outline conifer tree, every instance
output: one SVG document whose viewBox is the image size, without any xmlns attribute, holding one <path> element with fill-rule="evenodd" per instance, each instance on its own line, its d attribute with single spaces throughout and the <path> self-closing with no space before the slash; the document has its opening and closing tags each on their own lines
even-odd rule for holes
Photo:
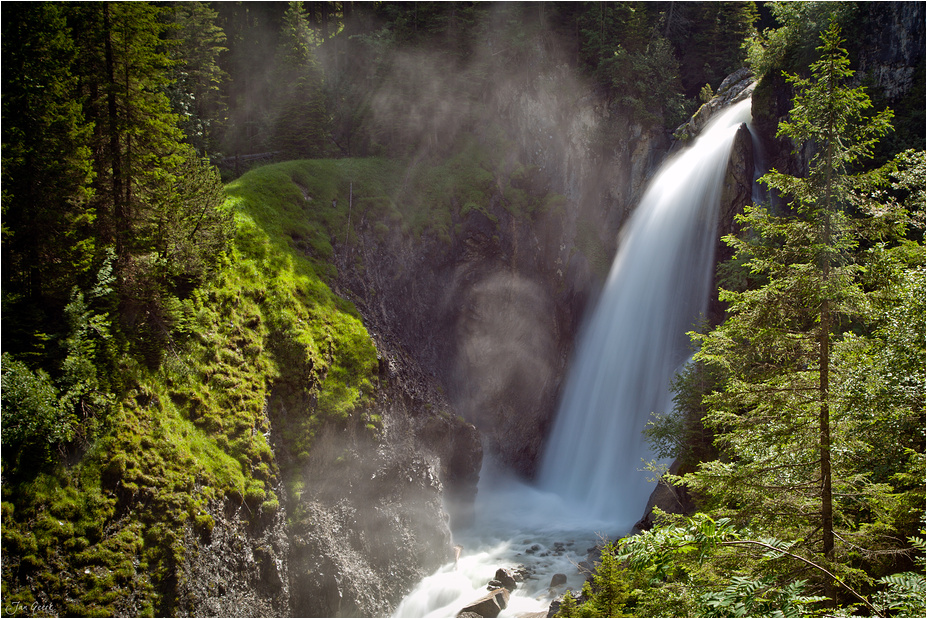
<svg viewBox="0 0 927 619">
<path fill-rule="evenodd" d="M 284 16 L 276 62 L 276 86 L 280 100 L 274 130 L 274 148 L 286 151 L 290 156 L 303 157 L 320 157 L 325 150 L 326 120 L 323 73 L 315 57 L 315 37 L 301 2 L 291 2 Z"/>
<path fill-rule="evenodd" d="M 846 86 L 852 74 L 837 26 L 832 25 L 822 34 L 821 58 L 811 65 L 812 79 L 789 77 L 797 92 L 788 121 L 781 124 L 779 135 L 791 138 L 799 151 L 811 153 L 807 176 L 795 177 L 774 170 L 761 180 L 789 199 L 790 214 L 778 216 L 761 206 L 749 207 L 740 220 L 749 233 L 726 239 L 737 251 L 734 260 L 745 264 L 759 286 L 744 291 L 722 291 L 722 298 L 730 304 L 728 320 L 710 334 L 695 336 L 700 346 L 696 359 L 722 371 L 724 376 L 718 389 L 704 398 L 708 408 L 704 421 L 716 434 L 723 458 L 703 465 L 697 473 L 687 477 L 688 483 L 708 499 L 707 507 L 717 513 L 733 515 L 765 532 L 803 541 L 805 551 L 821 556 L 826 563 L 835 559 L 835 531 L 852 527 L 849 501 L 834 498 L 881 492 L 851 472 L 842 458 L 834 473 L 834 453 L 845 450 L 846 417 L 833 418 L 837 397 L 832 391 L 832 347 L 854 321 L 865 320 L 866 296 L 859 279 L 861 269 L 852 259 L 860 239 L 847 208 L 856 189 L 885 183 L 885 169 L 861 174 L 855 168 L 868 157 L 879 137 L 889 130 L 890 110 L 868 117 L 865 113 L 872 104 L 863 89 Z"/>
<path fill-rule="evenodd" d="M 226 51 L 226 35 L 216 22 L 218 13 L 205 2 L 183 2 L 173 4 L 168 10 L 168 40 L 171 44 L 167 50 L 173 62 L 169 74 L 171 82 L 167 89 L 172 109 L 178 115 L 179 125 L 187 142 L 194 146 L 198 154 L 204 156 L 217 148 L 217 134 L 225 119 L 225 104 L 219 87 L 228 77 L 218 64 L 218 56 Z"/>
<path fill-rule="evenodd" d="M 79 78 L 72 69 L 78 54 L 68 25 L 64 5 L 54 3 L 20 3 L 8 5 L 3 22 L 3 90 L 2 107 L 3 177 L 2 216 L 4 351 L 37 353 L 38 342 L 28 337 L 31 332 L 49 332 L 59 317 L 50 309 L 66 304 L 72 284 L 89 276 L 91 263 L 96 250 L 92 232 L 96 214 L 91 201 L 91 150 L 87 147 L 91 130 L 75 92 Z"/>
<path fill-rule="evenodd" d="M 96 128 L 90 144 L 95 154 L 94 204 L 100 215 L 95 230 L 101 246 L 112 245 L 116 255 L 114 269 L 119 310 L 115 314 L 133 345 L 144 351 L 150 362 L 157 362 L 162 344 L 170 337 L 172 298 L 191 289 L 209 269 L 208 265 L 220 257 L 230 234 L 229 217 L 220 213 L 221 198 L 218 175 L 201 173 L 199 159 L 193 147 L 186 143 L 168 96 L 171 70 L 187 60 L 177 55 L 172 60 L 163 36 L 166 30 L 165 7 L 143 2 L 75 5 L 71 10 L 83 62 L 78 66 L 87 115 Z"/>
</svg>

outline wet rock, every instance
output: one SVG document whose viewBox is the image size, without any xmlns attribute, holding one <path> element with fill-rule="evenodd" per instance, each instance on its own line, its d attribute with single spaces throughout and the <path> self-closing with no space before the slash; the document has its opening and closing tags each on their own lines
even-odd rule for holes
<svg viewBox="0 0 927 619">
<path fill-rule="evenodd" d="M 434 416 L 423 421 L 419 427 L 417 434 L 424 448 L 438 455 L 440 459 L 440 476 L 445 488 L 445 506 L 450 516 L 452 528 L 466 527 L 472 524 L 474 515 L 473 508 L 483 455 L 481 436 L 476 427 L 459 419 L 439 416 Z"/>
<path fill-rule="evenodd" d="M 654 515 L 654 508 L 658 508 L 662 511 L 671 514 L 690 514 L 694 512 L 695 506 L 691 497 L 685 488 L 678 488 L 661 479 L 652 493 L 645 508 L 645 516 L 634 526 L 635 530 L 649 530 L 655 524 Z M 679 470 L 679 462 L 677 459 L 670 467 L 669 472 L 676 475 Z"/>
<path fill-rule="evenodd" d="M 753 186 L 755 167 L 753 141 L 750 131 L 744 124 L 736 134 L 722 187 L 717 228 L 717 239 L 715 253 L 717 262 L 721 263 L 733 257 L 733 249 L 722 240 L 727 235 L 740 233 L 739 225 L 735 221 L 736 216 L 743 213 L 744 207 L 753 201 Z M 712 326 L 723 321 L 726 307 L 718 298 L 718 290 L 719 286 L 717 270 L 713 274 L 712 297 L 709 302 L 708 317 Z"/>
<path fill-rule="evenodd" d="M 488 618 L 494 618 L 498 616 L 500 612 L 507 607 L 510 595 L 508 589 L 500 588 L 489 592 L 483 596 L 466 605 L 456 616 L 458 617 L 469 616 L 474 616 Z M 473 613 L 471 614 L 464 614 L 462 613 Z"/>
<path fill-rule="evenodd" d="M 324 455 L 321 445 L 315 449 L 318 462 L 310 461 L 303 474 L 307 484 L 292 518 L 291 531 L 290 572 L 292 596 L 291 611 L 293 616 L 350 617 L 387 616 L 419 580 L 448 560 L 452 553 L 450 534 L 441 500 L 442 496 L 436 461 L 413 451 L 389 444 L 365 445 L 362 440 L 350 448 L 333 436 L 324 434 L 319 441 L 333 450 Z"/>
<path fill-rule="evenodd" d="M 500 586 L 510 591 L 514 591 L 517 587 L 517 582 L 515 576 L 510 570 L 504 568 L 500 568 L 496 570 L 494 581 L 499 582 Z"/>
<path fill-rule="evenodd" d="M 714 97 L 699 108 L 688 121 L 676 129 L 674 135 L 679 141 L 673 148 L 677 148 L 698 136 L 715 116 L 723 109 L 750 96 L 755 88 L 754 76 L 752 71 L 748 68 L 741 68 L 725 78 Z"/>
<path fill-rule="evenodd" d="M 567 576 L 562 573 L 557 573 L 552 576 L 549 587 L 552 588 L 561 587 L 567 583 Z"/>
<path fill-rule="evenodd" d="M 521 564 L 516 566 L 511 570 L 514 578 L 516 582 L 520 583 L 525 581 L 532 577 L 532 570 L 526 566 Z"/>
</svg>

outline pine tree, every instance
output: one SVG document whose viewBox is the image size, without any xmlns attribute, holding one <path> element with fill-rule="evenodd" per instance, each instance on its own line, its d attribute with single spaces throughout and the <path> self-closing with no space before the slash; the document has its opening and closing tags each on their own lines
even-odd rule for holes
<svg viewBox="0 0 927 619">
<path fill-rule="evenodd" d="M 226 109 L 220 87 L 228 76 L 218 65 L 218 56 L 228 50 L 225 46 L 226 35 L 216 22 L 218 13 L 204 2 L 184 2 L 170 5 L 167 15 L 169 28 L 167 34 L 170 44 L 168 51 L 173 63 L 170 69 L 171 84 L 166 88 L 172 109 L 178 116 L 180 128 L 188 141 L 202 157 L 218 149 L 218 132 L 224 122 Z"/>
<path fill-rule="evenodd" d="M 621 617 L 626 615 L 622 612 L 628 599 L 630 587 L 628 578 L 616 554 L 615 543 L 608 542 L 602 548 L 601 559 L 590 579 L 584 582 L 580 603 L 578 603 L 569 590 L 563 597 L 560 608 L 556 615 L 558 617 Z"/>
<path fill-rule="evenodd" d="M 94 122 L 95 130 L 91 143 L 96 173 L 94 203 L 99 214 L 95 231 L 101 246 L 114 246 L 118 311 L 113 314 L 134 347 L 145 353 L 150 363 L 157 363 L 162 346 L 171 336 L 173 298 L 186 293 L 208 273 L 210 264 L 220 258 L 231 231 L 228 216 L 220 213 L 221 198 L 217 174 L 204 174 L 194 148 L 185 143 L 179 117 L 172 110 L 168 96 L 171 72 L 178 67 L 179 56 L 172 60 L 165 38 L 167 8 L 143 2 L 76 4 L 70 10 L 83 60 L 79 67 L 87 117 Z"/>
<path fill-rule="evenodd" d="M 274 144 L 276 149 L 285 150 L 291 157 L 319 157 L 326 151 L 326 117 L 323 74 L 315 56 L 315 36 L 309 25 L 308 17 L 300 2 L 291 2 L 284 16 L 276 63 L 277 82 L 279 89 L 279 103 L 274 129 Z"/>
<path fill-rule="evenodd" d="M 73 69 L 78 54 L 67 22 L 65 5 L 54 3 L 21 3 L 9 5 L 3 17 L 3 75 L 2 122 L 3 162 L 2 166 L 4 350 L 33 354 L 42 354 L 42 342 L 31 334 L 53 332 L 61 317 L 54 311 L 66 304 L 73 283 L 89 278 L 96 245 L 92 234 L 96 213 L 91 202 L 91 152 L 87 145 L 91 131 L 76 93 L 78 78 Z"/>
<path fill-rule="evenodd" d="M 805 551 L 819 555 L 825 563 L 835 560 L 835 531 L 859 526 L 852 522 L 860 503 L 885 491 L 860 478 L 841 455 L 847 446 L 847 419 L 832 388 L 834 364 L 830 350 L 854 322 L 865 321 L 866 295 L 860 281 L 861 267 L 852 260 L 859 245 L 859 229 L 847 209 L 857 190 L 885 184 L 885 169 L 861 174 L 855 168 L 871 154 L 874 143 L 890 128 L 891 111 L 866 117 L 870 102 L 863 89 L 846 86 L 851 74 L 836 24 L 822 34 L 821 58 L 811 65 L 812 79 L 789 77 L 797 92 L 789 119 L 780 125 L 780 135 L 793 139 L 797 149 L 811 153 L 808 174 L 801 178 L 774 171 L 761 180 L 789 199 L 790 213 L 779 217 L 760 205 L 748 208 L 740 221 L 749 233 L 726 239 L 736 250 L 735 261 L 746 265 L 758 286 L 742 291 L 721 291 L 729 305 L 729 318 L 715 331 L 695 338 L 701 347 L 695 358 L 723 372 L 722 385 L 704 398 L 708 409 L 704 422 L 715 432 L 723 458 L 703 465 L 697 473 L 687 477 L 689 484 L 708 499 L 707 507 L 720 514 L 731 514 L 763 531 L 802 541 Z"/>
</svg>

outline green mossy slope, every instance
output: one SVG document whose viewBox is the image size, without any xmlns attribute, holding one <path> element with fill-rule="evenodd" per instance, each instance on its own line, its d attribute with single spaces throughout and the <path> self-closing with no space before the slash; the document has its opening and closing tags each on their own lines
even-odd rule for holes
<svg viewBox="0 0 927 619">
<path fill-rule="evenodd" d="M 253 171 L 227 188 L 227 207 L 234 210 L 238 230 L 233 247 L 211 284 L 197 290 L 177 308 L 171 349 L 156 371 L 125 357 L 120 368 L 131 388 L 115 406 L 99 439 L 73 464 L 17 479 L 3 479 L 3 614 L 14 615 L 33 605 L 64 615 L 170 614 L 176 609 L 172 593 L 184 555 L 183 532 L 187 526 L 207 537 L 215 523 L 207 508 L 216 499 L 226 499 L 245 506 L 256 520 L 272 514 L 280 507 L 273 490 L 282 474 L 266 437 L 269 427 L 266 405 L 271 389 L 283 386 L 315 404 L 281 429 L 287 449 L 298 455 L 310 451 L 315 428 L 326 419 L 344 420 L 362 408 L 373 394 L 377 365 L 376 350 L 353 306 L 332 293 L 324 280 L 332 275 L 330 237 L 339 221 L 339 212 L 326 212 L 343 183 L 335 164 L 310 172 L 293 163 Z M 326 200 L 306 200 L 293 178 Z M 383 165 L 360 163 L 354 169 L 361 171 Z"/>
<path fill-rule="evenodd" d="M 420 161 L 408 167 L 386 159 L 292 161 L 254 169 L 226 186 L 226 207 L 235 214 L 235 240 L 210 282 L 176 303 L 167 352 L 156 369 L 126 354 L 118 367 L 128 391 L 120 395 L 97 440 L 79 458 L 73 453 L 52 469 L 10 479 L 6 470 L 3 488 L 3 612 L 38 603 L 66 615 L 171 614 L 177 611 L 175 595 L 185 554 L 184 531 L 208 537 L 213 527 L 216 506 L 227 500 L 243 507 L 255 521 L 266 522 L 281 508 L 275 489 L 289 482 L 294 497 L 300 494 L 287 469 L 308 459 L 316 436 L 325 423 L 353 423 L 375 433 L 381 420 L 367 409 L 376 389 L 378 355 L 355 307 L 333 293 L 328 285 L 335 276 L 335 251 L 358 242 L 354 230 L 363 222 L 381 237 L 398 234 L 413 238 L 426 234 L 449 244 L 455 223 L 475 209 L 493 219 L 494 206 L 528 218 L 543 210 L 562 207 L 563 197 L 536 190 L 531 171 L 473 142 L 457 155 L 440 162 Z M 271 415 L 272 399 L 279 396 L 288 413 Z M 272 422 L 278 451 L 268 444 Z"/>
</svg>

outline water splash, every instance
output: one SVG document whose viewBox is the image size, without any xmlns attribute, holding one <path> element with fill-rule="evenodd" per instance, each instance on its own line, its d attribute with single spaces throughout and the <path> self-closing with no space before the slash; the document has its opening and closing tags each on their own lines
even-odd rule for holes
<svg viewBox="0 0 927 619">
<path fill-rule="evenodd" d="M 641 463 L 653 458 L 641 434 L 651 413 L 668 409 L 672 405 L 668 387 L 671 377 L 691 353 L 687 335 L 707 308 L 714 260 L 719 200 L 736 130 L 750 119 L 750 99 L 734 105 L 710 123 L 694 143 L 661 168 L 620 237 L 619 248 L 599 302 L 590 321 L 585 326 L 541 466 L 539 486 L 562 495 L 566 500 L 583 506 L 591 517 L 607 519 L 628 530 L 640 518 L 653 485 Z"/>
<path fill-rule="evenodd" d="M 516 587 L 500 617 L 511 617 L 546 611 L 553 598 L 568 589 L 580 591 L 585 575 L 577 570 L 577 565 L 586 559 L 587 551 L 609 533 L 610 522 L 593 522 L 579 507 L 568 503 L 555 493 L 546 492 L 517 479 L 490 458 L 485 458 L 481 474 L 480 487 L 475 506 L 476 518 L 472 526 L 454 534 L 454 542 L 462 547 L 458 561 L 447 564 L 418 583 L 395 610 L 394 617 L 453 617 L 465 606 L 485 594 L 487 583 L 500 567 L 512 569 L 525 568 L 530 575 Z M 551 576 L 557 573 L 565 575 L 568 582 L 554 589 L 550 588 Z"/>
</svg>

